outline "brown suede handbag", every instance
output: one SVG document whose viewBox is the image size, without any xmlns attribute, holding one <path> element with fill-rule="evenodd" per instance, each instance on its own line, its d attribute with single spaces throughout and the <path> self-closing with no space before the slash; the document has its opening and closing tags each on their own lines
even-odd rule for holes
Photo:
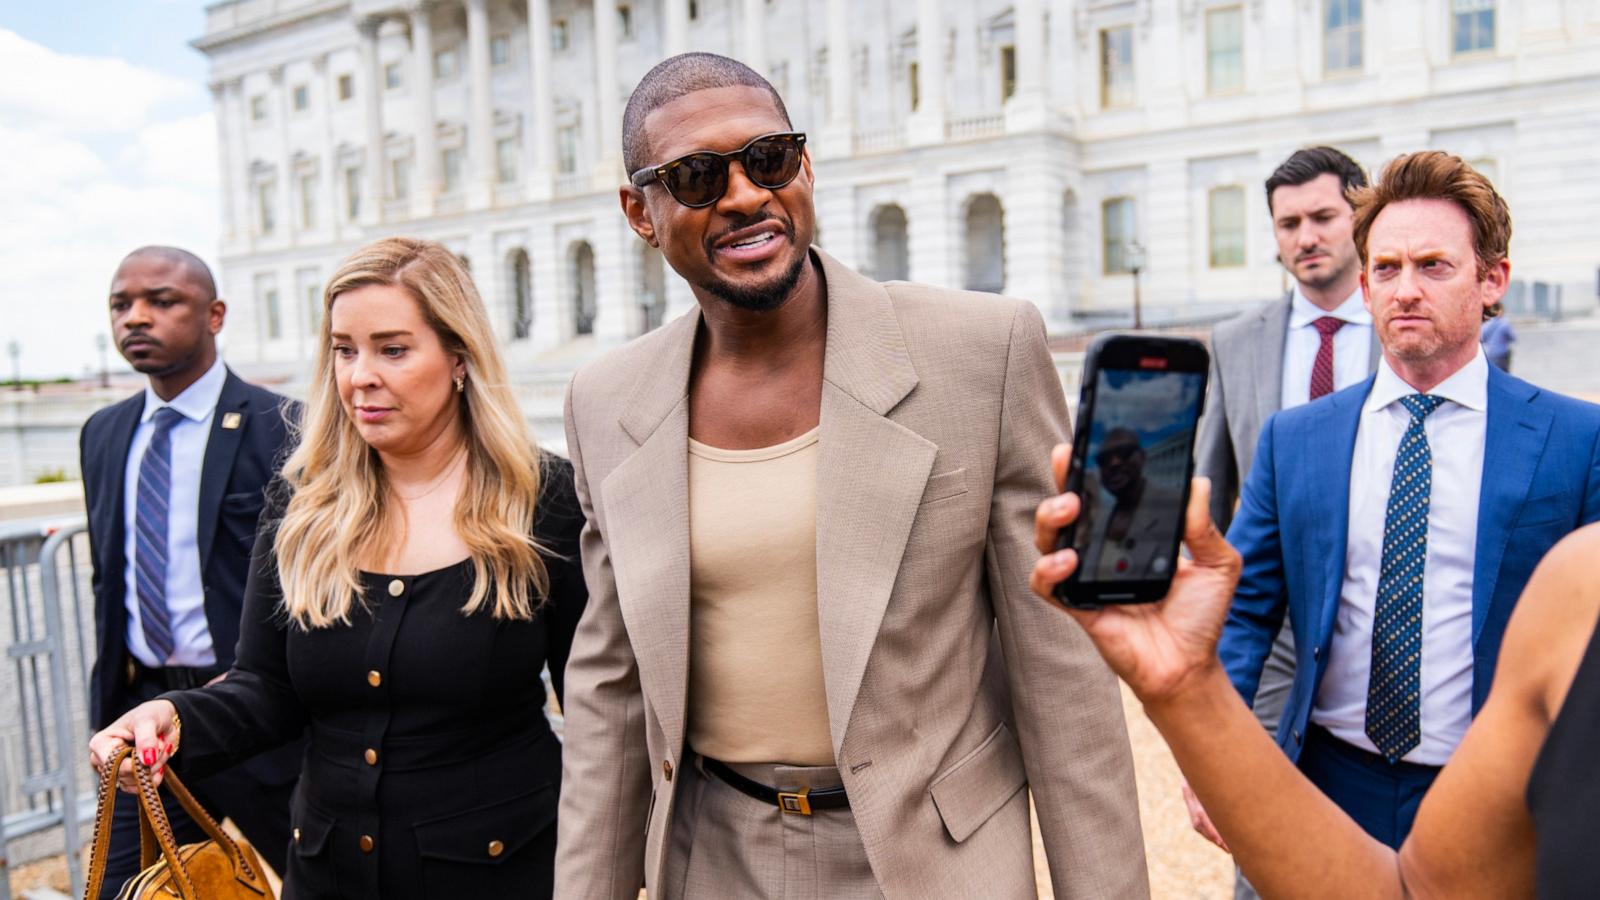
<svg viewBox="0 0 1600 900">
<path fill-rule="evenodd" d="M 141 870 L 117 895 L 118 900 L 152 900 L 177 897 L 186 900 L 271 900 L 273 894 L 261 863 L 247 841 L 230 837 L 195 800 L 169 767 L 162 782 L 211 839 L 178 847 L 149 769 L 134 756 L 133 764 L 139 787 L 141 846 Z M 101 772 L 96 820 L 85 896 L 86 900 L 97 899 L 104 879 L 113 808 L 117 798 L 117 773 L 123 760 L 132 757 L 132 747 L 122 747 L 106 762 Z"/>
</svg>

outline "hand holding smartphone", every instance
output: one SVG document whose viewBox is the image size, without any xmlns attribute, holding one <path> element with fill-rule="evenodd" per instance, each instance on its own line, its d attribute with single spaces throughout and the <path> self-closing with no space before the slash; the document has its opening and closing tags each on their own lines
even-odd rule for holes
<svg viewBox="0 0 1600 900">
<path fill-rule="evenodd" d="M 1193 467 L 1193 447 L 1204 400 L 1210 358 L 1204 346 L 1194 339 L 1147 335 L 1106 334 L 1093 341 L 1086 358 L 1066 490 L 1078 494 L 1082 509 L 1076 521 L 1060 531 L 1056 548 L 1073 547 L 1079 557 L 1076 571 L 1056 587 L 1056 597 L 1067 605 L 1082 608 L 1157 601 L 1168 592 L 1176 565 Z"/>
</svg>

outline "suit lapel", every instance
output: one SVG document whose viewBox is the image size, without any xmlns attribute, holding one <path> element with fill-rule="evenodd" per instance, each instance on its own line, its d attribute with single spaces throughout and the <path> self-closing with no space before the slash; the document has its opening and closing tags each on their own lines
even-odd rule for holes
<svg viewBox="0 0 1600 900">
<path fill-rule="evenodd" d="M 238 452 L 252 417 L 248 415 L 249 395 L 244 383 L 229 369 L 213 415 L 202 464 L 197 525 L 197 541 L 201 570 L 206 571 L 216 531 L 221 501 Z M 235 428 L 224 427 L 226 423 L 235 423 Z M 236 421 L 228 413 L 238 413 Z"/>
<path fill-rule="evenodd" d="M 121 597 L 125 594 L 125 569 L 127 562 L 125 550 L 126 482 L 127 464 L 133 438 L 139 424 L 144 405 L 143 392 L 117 405 L 110 421 L 108 437 L 111 443 L 106 452 L 99 455 L 99 464 L 103 467 L 99 483 L 107 486 L 106 503 L 108 533 L 101 552 L 106 585 L 114 585 L 112 596 Z M 120 616 L 120 604 L 110 604 L 119 608 L 114 614 Z"/>
<path fill-rule="evenodd" d="M 1336 452 L 1325 454 L 1316 453 L 1314 448 L 1307 448 L 1314 465 L 1326 465 L 1325 474 L 1309 479 L 1309 489 L 1326 498 L 1322 504 L 1312 503 L 1307 508 L 1328 524 L 1320 527 L 1318 522 L 1303 523 L 1308 527 L 1308 534 L 1328 534 L 1328 540 L 1322 568 L 1323 582 L 1314 596 L 1320 597 L 1317 635 L 1325 636 L 1331 633 L 1344 579 L 1348 538 L 1350 481 L 1362 407 L 1376 379 L 1370 377 L 1356 387 L 1337 392 L 1327 397 L 1330 441 Z M 1317 545 L 1322 542 L 1312 537 L 1301 549 L 1309 555 L 1318 553 Z M 1331 533 L 1322 530 L 1331 526 Z"/>
<path fill-rule="evenodd" d="M 836 753 L 840 753 L 847 727 L 937 451 L 937 446 L 886 416 L 916 385 L 917 377 L 887 293 L 880 287 L 819 252 L 826 278 L 829 304 L 819 447 L 817 495 L 817 583 L 819 623 L 832 741 Z"/>
<path fill-rule="evenodd" d="M 633 645 L 641 679 L 669 746 L 683 747 L 689 654 L 690 562 L 687 463 L 689 413 L 687 387 L 700 316 L 698 308 L 666 325 L 659 337 L 661 350 L 641 367 L 620 425 L 639 447 L 606 477 L 600 487 L 619 602 Z"/>
<path fill-rule="evenodd" d="M 1490 367 L 1487 389 L 1486 432 L 1474 561 L 1472 639 L 1475 648 L 1493 598 L 1512 525 L 1527 497 L 1551 424 L 1551 413 L 1531 404 L 1539 389 Z"/>
<path fill-rule="evenodd" d="M 1261 326 L 1258 333 L 1263 337 L 1254 343 L 1254 363 L 1252 371 L 1256 375 L 1251 379 L 1255 392 L 1257 419 L 1255 433 L 1259 434 L 1267 419 L 1280 409 L 1282 401 L 1283 363 L 1291 302 L 1286 298 L 1268 305 L 1261 310 Z"/>
</svg>

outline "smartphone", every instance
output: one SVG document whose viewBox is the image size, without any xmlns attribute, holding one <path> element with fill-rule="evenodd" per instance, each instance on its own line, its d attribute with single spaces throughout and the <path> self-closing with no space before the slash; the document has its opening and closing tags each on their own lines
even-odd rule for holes
<svg viewBox="0 0 1600 900">
<path fill-rule="evenodd" d="M 1168 592 L 1176 566 L 1193 468 L 1193 447 L 1206 391 L 1209 357 L 1203 343 L 1193 339 L 1139 334 L 1105 334 L 1096 339 L 1087 351 L 1066 491 L 1078 494 L 1082 505 L 1076 521 L 1059 532 L 1056 549 L 1073 547 L 1079 556 L 1076 571 L 1056 587 L 1055 596 L 1067 605 L 1084 608 L 1157 601 Z"/>
</svg>

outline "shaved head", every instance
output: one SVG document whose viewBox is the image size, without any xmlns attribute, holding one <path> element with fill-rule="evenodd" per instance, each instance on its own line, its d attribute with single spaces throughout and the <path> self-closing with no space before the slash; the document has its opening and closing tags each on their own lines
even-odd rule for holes
<svg viewBox="0 0 1600 900">
<path fill-rule="evenodd" d="M 152 245 L 139 248 L 128 254 L 119 265 L 119 270 L 129 262 L 141 258 L 156 258 L 181 266 L 195 289 L 200 300 L 209 301 L 217 298 L 217 290 L 214 278 L 209 266 L 196 255 L 184 249 L 167 246 Z"/>
<path fill-rule="evenodd" d="M 742 86 L 764 90 L 770 97 L 776 110 L 789 128 L 793 127 L 782 99 L 768 80 L 745 64 L 730 58 L 706 52 L 692 52 L 671 57 L 658 64 L 645 74 L 630 96 L 623 117 L 623 154 L 625 169 L 630 175 L 660 160 L 652 160 L 648 137 L 645 133 L 645 121 L 653 111 L 685 95 L 707 89 Z"/>
</svg>

